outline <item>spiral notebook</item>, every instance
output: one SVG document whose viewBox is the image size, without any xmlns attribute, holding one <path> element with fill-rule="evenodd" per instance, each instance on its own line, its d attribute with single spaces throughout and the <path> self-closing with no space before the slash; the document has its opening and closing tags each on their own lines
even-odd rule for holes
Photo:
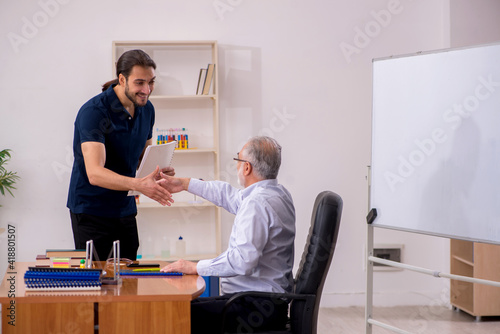
<svg viewBox="0 0 500 334">
<path fill-rule="evenodd" d="M 102 272 L 100 269 L 85 269 L 63 268 L 49 268 L 29 267 L 24 276 L 24 281 L 26 285 L 26 291 L 63 291 L 70 290 L 87 291 L 100 290 L 102 285 L 100 277 Z"/>
<path fill-rule="evenodd" d="M 156 168 L 158 166 L 162 169 L 170 166 L 177 141 L 174 141 L 169 143 L 158 145 L 151 145 L 146 148 L 145 152 L 140 165 L 136 173 L 136 178 L 142 178 L 148 175 L 153 172 Z M 140 192 L 132 190 L 128 192 L 128 196 L 133 196 L 140 195 Z"/>
</svg>

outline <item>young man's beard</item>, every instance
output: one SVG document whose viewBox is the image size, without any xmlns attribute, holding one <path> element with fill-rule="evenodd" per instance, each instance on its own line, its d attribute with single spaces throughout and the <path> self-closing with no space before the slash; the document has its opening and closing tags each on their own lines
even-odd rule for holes
<svg viewBox="0 0 500 334">
<path fill-rule="evenodd" d="M 144 104 L 140 104 L 138 103 L 136 97 L 129 93 L 128 82 L 125 88 L 125 94 L 128 99 L 134 104 L 134 108 L 145 106 L 148 100 L 148 98 L 146 98 L 146 100 Z"/>
</svg>

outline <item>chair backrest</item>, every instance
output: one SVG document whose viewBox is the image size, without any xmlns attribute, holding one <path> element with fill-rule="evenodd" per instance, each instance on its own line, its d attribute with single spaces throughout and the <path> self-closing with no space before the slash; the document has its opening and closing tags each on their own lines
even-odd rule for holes
<svg viewBox="0 0 500 334">
<path fill-rule="evenodd" d="M 295 293 L 300 294 L 308 294 L 315 295 L 314 305 L 312 309 L 305 301 L 295 300 L 291 303 L 290 310 L 291 328 L 293 333 L 310 333 L 314 334 L 317 330 L 317 320 L 321 295 L 323 287 L 333 255 L 335 248 L 340 224 L 343 202 L 340 196 L 330 191 L 324 191 L 318 195 L 314 204 L 311 221 L 311 225 L 306 244 L 295 280 Z"/>
</svg>

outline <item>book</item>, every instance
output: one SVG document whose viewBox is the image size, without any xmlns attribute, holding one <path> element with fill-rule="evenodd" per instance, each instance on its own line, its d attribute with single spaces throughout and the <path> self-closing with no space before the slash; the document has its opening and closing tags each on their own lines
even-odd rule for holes
<svg viewBox="0 0 500 334">
<path fill-rule="evenodd" d="M 207 71 L 203 88 L 203 90 L 202 94 L 204 95 L 208 95 L 210 91 L 211 85 L 212 85 L 215 68 L 215 64 L 208 64 Z"/>
<path fill-rule="evenodd" d="M 38 267 L 49 267 L 51 266 L 51 262 L 50 258 L 45 256 L 46 255 L 37 255 L 36 258 L 35 266 Z"/>
<path fill-rule="evenodd" d="M 86 256 L 86 250 L 82 249 L 48 249 L 47 248 L 45 256 L 49 258 L 54 257 L 61 257 L 80 258 L 85 258 Z"/>
<path fill-rule="evenodd" d="M 53 266 L 53 262 L 51 258 L 43 254 L 36 256 L 35 266 L 38 267 L 51 267 Z M 85 259 L 85 257 L 81 258 L 77 257 L 78 258 L 70 258 L 69 263 L 70 267 L 78 268 L 80 266 L 81 260 L 81 259 Z"/>
<path fill-rule="evenodd" d="M 141 178 L 145 177 L 151 173 L 159 166 L 160 170 L 170 166 L 173 155 L 177 141 L 173 141 L 168 143 L 159 145 L 151 145 L 146 148 L 145 152 L 135 176 L 137 178 Z M 128 196 L 136 196 L 141 194 L 140 192 L 132 190 L 128 192 Z"/>
<path fill-rule="evenodd" d="M 51 258 L 53 268 L 69 268 L 71 259 L 70 257 L 55 257 Z"/>
<path fill-rule="evenodd" d="M 206 73 L 207 73 L 207 69 L 202 68 L 200 70 L 198 82 L 196 93 L 196 95 L 198 95 L 202 94 L 205 81 Z"/>
</svg>

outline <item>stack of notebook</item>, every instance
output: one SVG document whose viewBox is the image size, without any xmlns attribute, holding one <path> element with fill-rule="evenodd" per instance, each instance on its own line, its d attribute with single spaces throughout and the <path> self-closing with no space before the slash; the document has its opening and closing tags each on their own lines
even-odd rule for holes
<svg viewBox="0 0 500 334">
<path fill-rule="evenodd" d="M 101 269 L 86 269 L 64 268 L 51 268 L 29 267 L 24 276 L 24 280 L 26 285 L 26 291 L 59 291 L 72 290 L 87 291 L 100 290 L 102 285 L 101 280 Z"/>
<path fill-rule="evenodd" d="M 47 249 L 45 254 L 37 255 L 35 267 L 74 267 L 79 268 L 82 259 L 85 259 L 86 255 L 86 251 L 78 249 Z"/>
</svg>

